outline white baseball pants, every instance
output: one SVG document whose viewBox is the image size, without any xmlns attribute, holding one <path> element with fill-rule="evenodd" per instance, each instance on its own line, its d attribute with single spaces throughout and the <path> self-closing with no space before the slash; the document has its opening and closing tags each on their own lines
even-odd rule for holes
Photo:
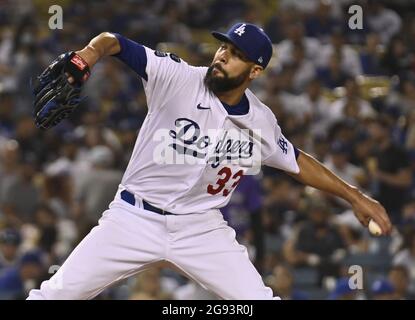
<svg viewBox="0 0 415 320">
<path fill-rule="evenodd" d="M 117 282 L 142 271 L 161 261 L 170 262 L 203 287 L 224 299 L 273 299 L 273 291 L 265 286 L 260 275 L 249 260 L 246 248 L 238 243 L 235 238 L 235 231 L 227 225 L 218 209 L 202 214 L 176 215 L 163 215 L 142 209 L 139 205 L 134 206 L 120 199 L 118 192 L 115 199 L 111 204 L 109 209 L 105 211 L 98 224 L 79 244 L 70 255 L 62 266 L 49 280 L 42 283 L 40 289 L 30 291 L 28 299 L 92 299 L 104 290 Z"/>
</svg>

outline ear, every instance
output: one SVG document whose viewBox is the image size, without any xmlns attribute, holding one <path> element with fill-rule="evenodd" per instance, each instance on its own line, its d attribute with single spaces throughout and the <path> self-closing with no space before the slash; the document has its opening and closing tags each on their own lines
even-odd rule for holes
<svg viewBox="0 0 415 320">
<path fill-rule="evenodd" d="M 257 78 L 262 74 L 263 70 L 264 70 L 262 66 L 258 65 L 255 64 L 251 69 L 251 71 L 249 77 L 252 80 Z"/>
</svg>

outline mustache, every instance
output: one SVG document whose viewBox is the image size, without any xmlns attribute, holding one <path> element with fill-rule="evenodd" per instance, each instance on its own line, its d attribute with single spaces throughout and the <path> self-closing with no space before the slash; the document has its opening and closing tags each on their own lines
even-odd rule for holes
<svg viewBox="0 0 415 320">
<path fill-rule="evenodd" d="M 226 77 L 228 77 L 228 74 L 227 73 L 223 68 L 220 63 L 217 62 L 217 63 L 212 64 L 211 67 L 212 72 L 214 67 L 215 68 L 222 72 L 225 76 Z"/>
</svg>

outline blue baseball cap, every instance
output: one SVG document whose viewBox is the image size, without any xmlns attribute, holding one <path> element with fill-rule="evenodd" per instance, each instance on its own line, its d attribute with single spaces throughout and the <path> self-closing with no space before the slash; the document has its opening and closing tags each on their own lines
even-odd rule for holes
<svg viewBox="0 0 415 320">
<path fill-rule="evenodd" d="M 20 259 L 20 261 L 19 259 L 20 265 L 31 264 L 43 265 L 45 262 L 45 257 L 41 251 L 36 249 L 35 250 L 29 251 L 24 254 Z"/>
<path fill-rule="evenodd" d="M 230 42 L 245 54 L 248 59 L 257 64 L 262 66 L 265 69 L 271 59 L 273 50 L 271 41 L 264 31 L 264 30 L 253 24 L 240 22 L 234 25 L 225 33 L 214 31 L 211 34 L 217 39 L 224 42 Z"/>
<path fill-rule="evenodd" d="M 340 298 L 345 295 L 351 294 L 355 292 L 350 286 L 349 283 L 349 279 L 347 278 L 340 278 L 336 283 L 336 285 L 333 291 L 330 293 L 329 298 L 331 300 L 335 300 Z"/>
<path fill-rule="evenodd" d="M 0 232 L 0 243 L 7 244 L 16 245 L 14 246 L 19 246 L 22 241 L 20 233 L 16 230 L 12 229 L 5 229 Z"/>
<path fill-rule="evenodd" d="M 386 294 L 390 294 L 395 292 L 394 288 L 391 282 L 385 279 L 381 279 L 383 280 L 376 280 L 372 285 L 372 293 L 375 295 Z"/>
</svg>

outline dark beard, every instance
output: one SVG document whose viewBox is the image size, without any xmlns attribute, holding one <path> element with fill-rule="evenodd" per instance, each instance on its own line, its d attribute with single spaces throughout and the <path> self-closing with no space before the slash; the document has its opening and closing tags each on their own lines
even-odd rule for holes
<svg viewBox="0 0 415 320">
<path fill-rule="evenodd" d="M 234 89 L 240 86 L 248 77 L 250 72 L 250 68 L 249 68 L 236 77 L 230 78 L 225 70 L 218 64 L 214 64 L 209 67 L 206 73 L 204 80 L 205 85 L 207 86 L 209 90 L 216 94 L 226 92 Z M 223 78 L 215 77 L 212 74 L 214 66 L 215 67 L 222 72 L 224 76 Z"/>
</svg>

